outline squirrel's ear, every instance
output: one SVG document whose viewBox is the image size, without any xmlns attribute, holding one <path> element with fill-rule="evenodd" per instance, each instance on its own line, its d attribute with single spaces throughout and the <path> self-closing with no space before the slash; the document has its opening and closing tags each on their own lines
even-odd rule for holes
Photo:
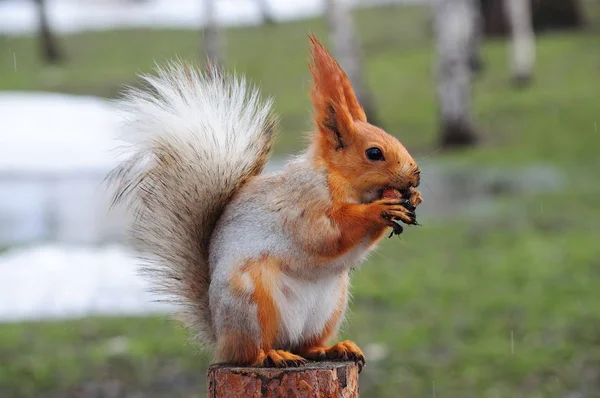
<svg viewBox="0 0 600 398">
<path fill-rule="evenodd" d="M 315 122 L 320 132 L 326 135 L 330 140 L 334 140 L 337 149 L 344 149 L 353 134 L 353 120 L 366 121 L 366 116 L 356 97 L 350 81 L 345 73 L 336 61 L 316 38 L 313 34 L 309 34 L 311 44 L 312 62 L 308 65 L 314 81 L 314 85 L 311 92 L 311 97 L 315 114 Z"/>
</svg>

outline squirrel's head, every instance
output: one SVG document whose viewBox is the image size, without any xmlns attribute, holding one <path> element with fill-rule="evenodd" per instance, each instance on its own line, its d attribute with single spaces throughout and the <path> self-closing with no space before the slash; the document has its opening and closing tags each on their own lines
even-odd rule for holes
<svg viewBox="0 0 600 398">
<path fill-rule="evenodd" d="M 351 201 L 368 202 L 381 198 L 382 192 L 390 186 L 402 192 L 420 184 L 420 170 L 416 162 L 401 143 L 394 137 L 377 127 L 367 122 L 366 114 L 357 99 L 350 81 L 345 73 L 336 61 L 313 35 L 310 36 L 312 51 L 312 62 L 309 67 L 314 80 L 311 96 L 314 109 L 314 118 L 317 130 L 313 135 L 313 147 L 317 161 L 326 167 L 330 176 L 330 188 L 337 191 L 335 196 L 342 195 Z"/>
</svg>

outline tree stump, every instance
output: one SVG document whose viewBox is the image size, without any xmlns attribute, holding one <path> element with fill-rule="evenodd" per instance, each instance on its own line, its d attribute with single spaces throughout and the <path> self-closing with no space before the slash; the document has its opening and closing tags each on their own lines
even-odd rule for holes
<svg viewBox="0 0 600 398">
<path fill-rule="evenodd" d="M 290 368 L 269 368 L 231 367 L 220 365 L 213 365 L 208 369 L 207 380 L 209 398 L 294 397 L 310 398 L 314 397 L 333 398 L 339 397 L 348 398 L 359 398 L 358 367 L 354 362 L 309 362 L 305 366 Z"/>
</svg>

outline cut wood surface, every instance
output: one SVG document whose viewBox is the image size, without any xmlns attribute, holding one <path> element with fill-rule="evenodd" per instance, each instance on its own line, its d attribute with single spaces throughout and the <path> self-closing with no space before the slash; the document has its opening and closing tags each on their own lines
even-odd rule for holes
<svg viewBox="0 0 600 398">
<path fill-rule="evenodd" d="M 208 398 L 296 397 L 323 397 L 332 398 L 336 397 L 355 398 L 359 396 L 358 376 L 359 372 L 358 367 L 354 362 L 310 362 L 304 366 L 292 368 L 270 368 L 230 367 L 222 365 L 214 365 L 209 368 L 207 375 Z"/>
</svg>

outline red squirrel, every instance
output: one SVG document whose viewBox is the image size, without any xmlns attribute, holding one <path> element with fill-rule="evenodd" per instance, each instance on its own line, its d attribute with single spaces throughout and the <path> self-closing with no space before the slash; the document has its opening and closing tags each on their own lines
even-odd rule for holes
<svg viewBox="0 0 600 398">
<path fill-rule="evenodd" d="M 178 60 L 158 69 L 156 75 L 143 75 L 151 90 L 131 89 L 122 102 L 131 122 L 124 138 L 131 148 L 130 157 L 117 166 L 110 177 L 118 184 L 114 201 L 129 203 L 134 217 L 131 233 L 154 287 L 170 296 L 181 308 L 180 316 L 201 344 L 214 350 L 214 362 L 243 366 L 272 367 L 299 366 L 310 360 L 354 360 L 362 367 L 366 359 L 360 348 L 350 340 L 331 344 L 345 315 L 348 301 L 349 271 L 358 266 L 397 221 L 416 225 L 415 208 L 423 201 L 419 192 L 420 168 L 403 145 L 395 138 L 368 122 L 345 72 L 314 35 L 309 35 L 312 55 L 309 67 L 313 80 L 311 91 L 315 128 L 305 152 L 288 161 L 282 171 L 263 173 L 276 133 L 277 119 L 272 110 L 272 100 L 263 98 L 259 89 L 239 76 L 227 74 L 215 68 L 203 73 Z"/>
</svg>

